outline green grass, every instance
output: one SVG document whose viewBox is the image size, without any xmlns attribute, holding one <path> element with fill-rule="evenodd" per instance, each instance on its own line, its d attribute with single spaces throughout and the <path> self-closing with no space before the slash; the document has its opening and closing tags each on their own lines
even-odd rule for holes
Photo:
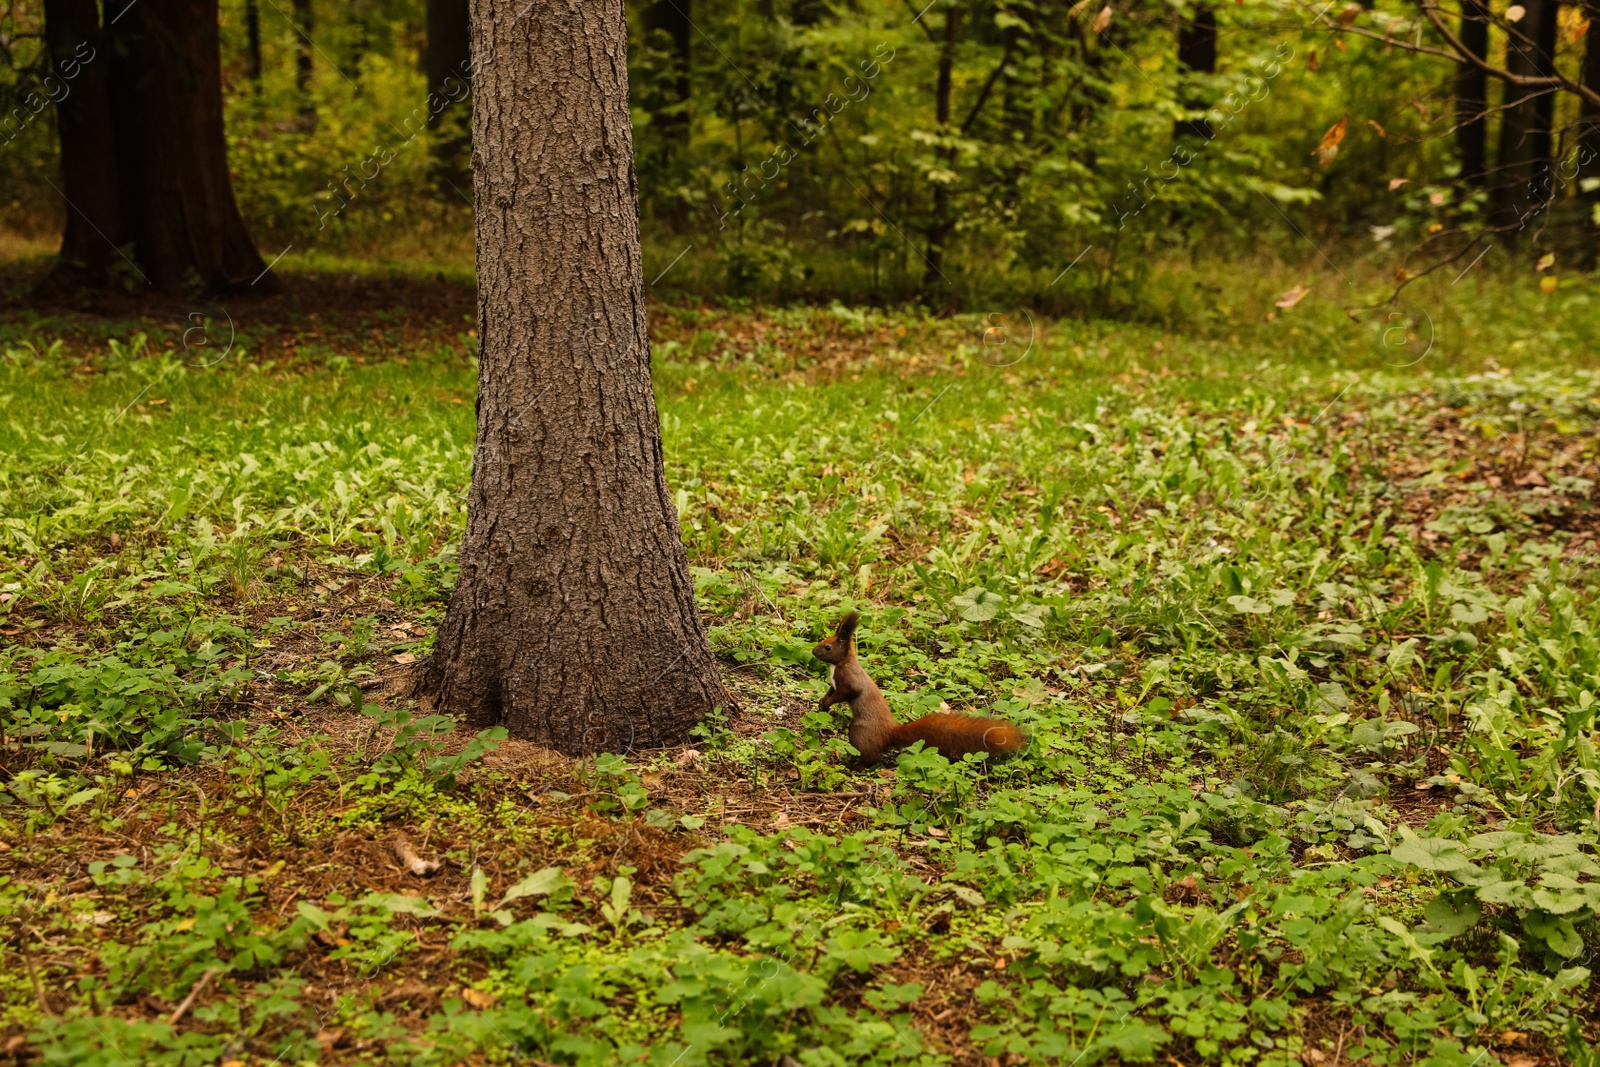
<svg viewBox="0 0 1600 1067">
<path fill-rule="evenodd" d="M 1 907 L 9 937 L 0 988 L 11 1046 L 53 1063 L 351 1062 L 774 1063 L 1111 1062 L 1473 1065 L 1518 1054 L 1594 1064 L 1600 899 L 1595 719 L 1600 647 L 1593 561 L 1600 375 L 1587 344 L 1588 283 L 1550 297 L 1451 292 L 1440 343 L 1416 366 L 1400 367 L 1381 331 L 1311 301 L 1266 320 L 1280 282 L 1256 277 L 1230 289 L 1230 310 L 1186 333 L 1107 322 L 1040 323 L 1028 350 L 1017 321 L 889 312 L 657 308 L 657 379 L 670 472 L 703 609 L 740 709 L 703 727 L 693 750 L 560 760 L 487 732 L 468 743 L 388 689 L 401 661 L 426 654 L 450 584 L 470 462 L 474 370 L 457 322 L 400 361 L 360 347 L 208 366 L 116 322 L 11 319 L 0 369 Z M 1023 722 L 1034 739 L 1025 756 L 992 768 L 910 751 L 891 770 L 851 771 L 841 716 L 811 711 L 824 683 L 805 649 L 850 606 L 863 610 L 862 657 L 902 718 L 946 705 Z M 400 832 L 443 868 L 427 880 L 402 871 L 388 844 Z"/>
</svg>

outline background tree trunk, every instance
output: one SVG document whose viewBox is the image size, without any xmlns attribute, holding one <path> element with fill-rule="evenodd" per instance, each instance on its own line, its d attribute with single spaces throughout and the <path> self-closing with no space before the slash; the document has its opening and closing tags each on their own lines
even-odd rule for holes
<svg viewBox="0 0 1600 1067">
<path fill-rule="evenodd" d="M 1480 186 L 1484 182 L 1487 163 L 1487 128 L 1486 115 L 1488 104 L 1487 74 L 1480 68 L 1468 63 L 1460 63 L 1456 77 L 1455 107 L 1457 145 L 1462 167 L 1461 179 Z M 1461 0 L 1462 15 L 1459 33 L 1462 42 L 1474 56 L 1488 58 L 1490 12 L 1483 0 Z"/>
<path fill-rule="evenodd" d="M 259 5 L 258 0 L 246 0 L 245 16 L 247 43 L 246 76 L 252 83 L 254 92 L 260 94 L 263 68 Z"/>
<path fill-rule="evenodd" d="M 317 112 L 315 102 L 311 95 L 313 71 L 313 51 L 314 15 L 311 0 L 293 0 L 293 12 L 296 31 L 296 89 L 301 99 L 300 120 L 301 128 L 306 131 L 315 130 L 317 122 Z"/>
<path fill-rule="evenodd" d="M 694 598 L 676 512 L 666 483 L 646 329 L 622 0 L 472 0 L 473 52 L 486 59 L 477 70 L 473 129 L 481 341 L 477 441 L 460 577 L 421 683 L 436 694 L 442 707 L 477 726 L 503 722 L 513 735 L 573 754 L 677 743 L 711 708 L 728 703 Z"/>
<path fill-rule="evenodd" d="M 1505 85 L 1504 106 L 1497 166 L 1495 219 L 1498 225 L 1513 228 L 1511 236 L 1522 227 L 1531 226 L 1552 194 L 1550 175 L 1554 92 L 1534 91 L 1509 84 Z M 1525 75 L 1549 75 L 1553 69 L 1559 7 L 1558 0 L 1526 0 L 1526 16 L 1514 25 L 1506 50 L 1506 67 L 1511 73 Z"/>
<path fill-rule="evenodd" d="M 1182 73 L 1215 74 L 1217 61 L 1217 25 L 1215 13 L 1211 6 L 1196 6 L 1192 18 L 1184 18 L 1180 25 L 1177 41 L 1177 57 L 1180 74 L 1180 99 L 1184 107 L 1191 111 L 1205 111 L 1210 102 L 1192 88 L 1183 84 Z M 1204 116 L 1194 119 L 1182 119 L 1175 121 L 1173 135 L 1175 140 L 1198 140 L 1209 141 L 1215 135 L 1209 122 Z"/>
<path fill-rule="evenodd" d="M 59 262 L 45 282 L 47 287 L 105 284 L 114 265 L 123 262 L 117 247 L 127 242 L 118 176 L 118 160 L 107 87 L 113 57 L 100 22 L 97 0 L 45 0 L 46 35 L 54 73 L 69 89 L 57 108 L 57 125 L 61 161 L 60 190 L 68 204 Z"/>
<path fill-rule="evenodd" d="M 233 194 L 224 135 L 217 0 L 142 0 L 127 9 L 117 25 L 118 46 L 109 84 L 125 220 L 136 249 L 135 258 L 151 284 L 168 292 L 197 288 L 213 292 L 245 289 L 259 278 L 258 291 L 275 286 L 245 228 Z"/>
<path fill-rule="evenodd" d="M 1600 206 L 1600 186 L 1588 191 L 1582 189 L 1582 179 L 1600 178 L 1600 106 L 1583 99 L 1581 103 L 1578 135 L 1579 167 L 1579 197 L 1590 220 L 1589 228 L 1592 235 L 1600 227 L 1593 222 L 1595 206 Z M 1586 0 L 1582 8 L 1588 21 L 1585 45 L 1585 55 L 1581 76 L 1584 85 L 1600 93 L 1600 0 Z M 1596 255 L 1591 237 L 1589 262 L 1593 262 Z"/>
<path fill-rule="evenodd" d="M 463 84 L 471 81 L 469 0 L 428 0 L 426 14 L 427 45 L 424 63 L 429 92 L 444 100 L 461 96 L 459 88 L 449 83 L 451 78 Z M 471 102 L 468 96 L 436 111 L 430 107 L 428 124 L 433 133 L 433 170 L 435 179 L 452 195 L 470 195 Z"/>
<path fill-rule="evenodd" d="M 927 233 L 926 268 L 923 279 L 924 300 L 931 305 L 948 304 L 949 294 L 945 292 L 946 281 L 942 271 L 946 245 L 954 230 L 948 184 L 941 181 L 934 184 L 932 213 Z M 959 37 L 959 9 L 953 6 L 946 11 L 942 44 L 939 56 L 935 89 L 936 122 L 941 138 L 954 137 L 955 131 L 951 125 L 954 56 Z M 954 169 L 955 148 L 942 146 L 935 151 L 946 170 Z"/>
</svg>

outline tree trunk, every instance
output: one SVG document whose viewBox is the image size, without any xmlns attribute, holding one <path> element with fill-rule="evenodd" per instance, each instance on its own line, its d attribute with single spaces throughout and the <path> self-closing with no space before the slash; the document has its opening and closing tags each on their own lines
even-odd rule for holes
<svg viewBox="0 0 1600 1067">
<path fill-rule="evenodd" d="M 714 707 L 729 704 L 694 598 L 676 511 L 667 486 L 650 371 L 628 93 L 623 0 L 472 0 L 473 54 L 494 57 L 477 70 L 473 124 L 481 340 L 477 443 L 459 580 L 420 685 L 473 727 L 501 723 L 515 736 L 574 754 L 673 744 Z"/>
<path fill-rule="evenodd" d="M 430 97 L 428 125 L 433 134 L 433 172 L 435 180 L 451 195 L 467 195 L 471 181 L 471 104 L 468 92 L 472 72 L 470 56 L 470 14 L 468 0 L 428 0 L 425 69 Z M 436 108 L 433 102 L 454 101 Z"/>
<path fill-rule="evenodd" d="M 949 185 L 944 181 L 937 181 L 933 190 L 933 210 L 927 235 L 926 269 L 923 280 L 924 299 L 931 305 L 948 301 L 948 294 L 941 294 L 939 286 L 947 284 L 943 271 L 946 245 L 954 229 L 950 206 Z M 951 126 L 954 55 L 959 36 L 959 10 L 953 6 L 947 11 L 944 23 L 944 35 L 939 58 L 935 91 L 936 123 L 940 138 L 952 138 L 955 133 Z M 954 147 L 942 146 L 935 152 L 946 170 L 952 170 L 955 162 Z"/>
<path fill-rule="evenodd" d="M 311 95 L 314 44 L 313 40 L 314 18 L 311 0 L 294 0 L 293 9 L 296 34 L 296 90 L 301 99 L 300 116 L 301 129 L 308 132 L 316 129 L 317 115 L 315 102 Z"/>
<path fill-rule="evenodd" d="M 1496 222 L 1512 235 L 1533 225 L 1554 192 L 1551 177 L 1551 152 L 1554 98 L 1553 92 L 1529 90 L 1507 83 L 1505 91 L 1496 181 Z M 1527 0 L 1525 17 L 1514 25 L 1506 50 L 1506 69 L 1515 75 L 1547 76 L 1553 72 L 1559 5 L 1556 0 Z"/>
<path fill-rule="evenodd" d="M 1210 102 L 1182 82 L 1182 73 L 1186 72 L 1210 75 L 1215 73 L 1217 61 L 1217 23 L 1214 10 L 1208 6 L 1196 6 L 1192 19 L 1183 19 L 1180 25 L 1177 42 L 1177 57 L 1180 74 L 1180 101 L 1188 111 L 1206 111 Z M 1206 117 L 1175 120 L 1173 135 L 1175 140 L 1211 140 L 1215 134 Z"/>
<path fill-rule="evenodd" d="M 1599 228 L 1594 221 L 1594 212 L 1600 205 L 1600 185 L 1588 191 L 1582 188 L 1582 179 L 1600 178 L 1600 106 L 1585 99 L 1581 102 L 1578 135 L 1579 193 L 1580 201 L 1587 209 L 1585 213 L 1589 220 L 1589 256 L 1592 263 L 1594 255 L 1594 233 Z M 1585 45 L 1585 56 L 1581 76 L 1584 86 L 1600 93 L 1600 0 L 1586 0 L 1583 9 L 1588 22 Z"/>
<path fill-rule="evenodd" d="M 107 89 L 112 59 L 95 0 L 45 0 L 46 37 L 54 74 L 68 94 L 58 102 L 57 121 L 61 168 L 61 191 L 66 201 L 66 219 L 59 262 L 44 283 L 48 288 L 106 284 L 115 265 L 123 262 L 117 248 L 127 241 L 118 178 L 118 158 Z"/>
<path fill-rule="evenodd" d="M 1480 68 L 1470 63 L 1460 63 L 1457 68 L 1455 102 L 1457 145 L 1461 163 L 1461 176 L 1464 181 L 1477 185 L 1484 184 L 1487 161 L 1487 116 L 1488 100 L 1487 74 Z M 1461 0 L 1462 15 L 1459 36 L 1470 53 L 1480 58 L 1488 58 L 1490 12 L 1483 0 Z"/>
<path fill-rule="evenodd" d="M 212 292 L 277 287 L 244 227 L 231 187 L 223 120 L 217 0 L 140 0 L 121 15 L 108 85 L 125 224 L 135 246 L 135 258 L 147 282 L 167 292 L 198 288 Z"/>
<path fill-rule="evenodd" d="M 259 96 L 263 69 L 259 6 L 258 0 L 247 0 L 245 11 L 247 42 L 246 75 L 252 83 L 254 92 Z"/>
</svg>

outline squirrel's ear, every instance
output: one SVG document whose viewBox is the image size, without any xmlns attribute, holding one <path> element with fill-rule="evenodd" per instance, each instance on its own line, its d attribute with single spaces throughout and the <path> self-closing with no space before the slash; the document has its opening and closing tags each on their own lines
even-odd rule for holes
<svg viewBox="0 0 1600 1067">
<path fill-rule="evenodd" d="M 842 640 L 848 642 L 852 639 L 860 620 L 859 612 L 852 611 L 841 620 L 835 635 Z"/>
</svg>

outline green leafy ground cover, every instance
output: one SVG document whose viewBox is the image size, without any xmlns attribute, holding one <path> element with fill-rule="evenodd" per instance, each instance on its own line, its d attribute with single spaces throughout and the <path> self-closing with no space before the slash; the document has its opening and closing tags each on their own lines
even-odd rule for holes
<svg viewBox="0 0 1600 1067">
<path fill-rule="evenodd" d="M 1309 307 L 1194 335 L 1108 322 L 1040 324 L 1030 349 L 1016 322 L 860 311 L 656 308 L 657 372 L 669 466 L 702 604 L 740 706 L 703 727 L 691 748 L 567 760 L 488 732 L 470 739 L 398 694 L 443 611 L 470 460 L 474 344 L 456 315 L 398 339 L 383 333 L 402 311 L 318 349 L 289 303 L 257 307 L 250 328 L 278 340 L 213 361 L 170 327 L 80 316 L 6 321 L 0 370 L 0 901 L 5 1056 L 40 1063 L 857 1063 L 1594 1064 L 1600 1009 L 1592 973 L 1600 944 L 1594 480 L 1599 386 L 1580 288 L 1520 309 L 1462 293 L 1449 344 L 1399 368 L 1362 328 Z M 884 769 L 850 770 L 840 716 L 812 711 L 824 683 L 805 650 L 849 606 L 864 611 L 863 658 L 902 717 L 948 706 L 1026 723 L 1032 748 L 998 767 L 910 751 Z"/>
</svg>

